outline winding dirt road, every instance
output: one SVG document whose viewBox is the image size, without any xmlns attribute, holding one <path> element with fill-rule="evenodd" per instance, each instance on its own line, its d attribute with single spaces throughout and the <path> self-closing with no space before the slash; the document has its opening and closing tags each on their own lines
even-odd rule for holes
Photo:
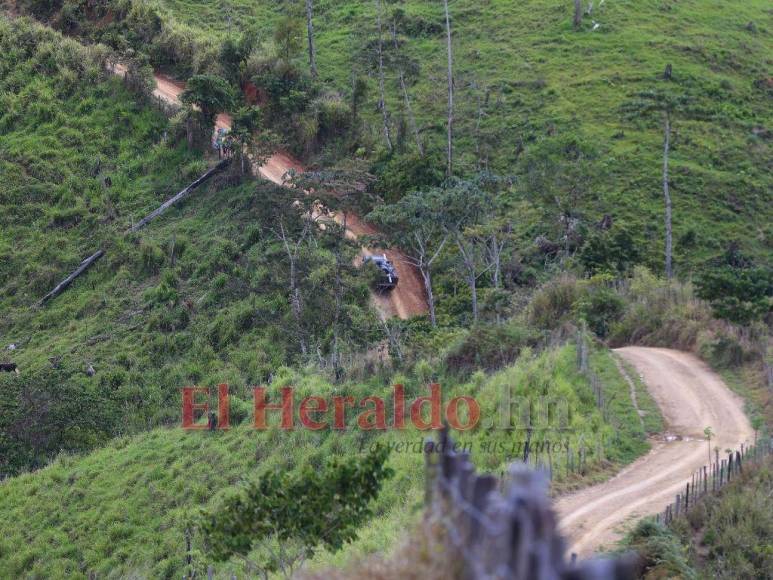
<svg viewBox="0 0 773 580">
<path fill-rule="evenodd" d="M 743 410 L 743 401 L 728 388 L 717 374 L 692 354 L 668 349 L 637 347 L 626 347 L 616 351 L 641 374 L 651 394 L 660 408 L 665 422 L 666 436 L 654 444 L 650 452 L 625 468 L 612 479 L 558 499 L 556 505 L 562 531 L 569 540 L 570 550 L 581 557 L 589 555 L 603 547 L 611 547 L 638 518 L 660 512 L 683 488 L 693 472 L 708 462 L 708 446 L 703 434 L 705 427 L 711 426 L 716 435 L 711 442 L 712 454 L 715 446 L 723 452 L 726 448 L 736 449 L 740 444 L 753 440 L 753 430 Z"/>
<path fill-rule="evenodd" d="M 389 293 L 372 293 L 372 301 L 383 318 L 395 316 L 404 319 L 428 313 L 428 308 L 421 274 L 410 263 L 401 251 L 362 247 L 361 256 L 376 254 L 386 254 L 397 270 L 399 278 L 398 286 Z M 281 186 L 285 183 L 285 176 L 291 169 L 300 172 L 304 170 L 303 165 L 289 154 L 282 152 L 278 152 L 269 158 L 258 170 L 262 177 Z M 172 105 L 180 105 L 179 95 L 185 90 L 185 84 L 160 73 L 154 73 L 156 85 L 152 95 Z M 349 239 L 356 240 L 360 237 L 379 233 L 375 228 L 354 214 L 348 214 L 345 219 L 346 227 L 346 234 Z M 231 130 L 232 117 L 226 113 L 220 113 L 216 120 L 216 129 Z M 115 74 L 122 77 L 126 75 L 127 68 L 120 64 L 113 64 L 111 68 Z M 343 215 L 337 214 L 334 218 L 340 223 L 344 223 Z"/>
</svg>

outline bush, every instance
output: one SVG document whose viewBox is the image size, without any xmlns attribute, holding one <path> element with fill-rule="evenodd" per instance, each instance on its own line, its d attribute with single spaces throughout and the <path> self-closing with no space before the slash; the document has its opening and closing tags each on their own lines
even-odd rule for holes
<svg viewBox="0 0 773 580">
<path fill-rule="evenodd" d="M 585 321 L 590 329 L 600 338 L 606 338 L 613 323 L 619 320 L 624 311 L 625 303 L 622 297 L 616 293 L 614 289 L 609 286 L 609 279 L 602 277 L 594 277 L 585 287 L 583 293 L 575 305 L 578 316 Z"/>
<path fill-rule="evenodd" d="M 445 358 L 445 365 L 452 373 L 463 376 L 468 376 L 477 369 L 494 370 L 499 369 L 515 361 L 523 348 L 535 345 L 539 338 L 530 330 L 514 324 L 507 325 L 477 326 L 455 344 L 451 348 Z"/>
<path fill-rule="evenodd" d="M 580 295 L 580 289 L 576 279 L 569 276 L 561 276 L 545 285 L 535 293 L 529 305 L 528 312 L 529 323 L 539 329 L 554 329 L 560 326 L 573 312 L 575 303 Z"/>
</svg>

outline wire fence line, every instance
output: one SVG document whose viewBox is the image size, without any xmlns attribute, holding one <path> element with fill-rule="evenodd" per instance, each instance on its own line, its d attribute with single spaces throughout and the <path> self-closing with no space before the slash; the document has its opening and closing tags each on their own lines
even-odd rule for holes
<svg viewBox="0 0 773 580">
<path fill-rule="evenodd" d="M 443 430 L 437 443 L 427 439 L 424 450 L 427 474 L 426 501 L 427 505 L 426 516 L 430 523 L 440 525 L 453 548 L 448 554 L 458 554 L 462 566 L 461 577 L 476 580 L 510 579 L 515 580 L 565 579 L 627 580 L 635 577 L 636 558 L 630 555 L 577 562 L 565 559 L 566 543 L 557 530 L 557 519 L 547 494 L 548 479 L 545 473 L 533 470 L 521 463 L 513 463 L 502 482 L 491 475 L 478 475 L 466 452 L 457 453 L 448 432 Z"/>
<path fill-rule="evenodd" d="M 742 445 L 736 451 L 727 451 L 727 457 L 720 459 L 720 452 L 718 448 L 714 448 L 715 461 L 703 466 L 691 474 L 685 484 L 684 492 L 676 494 L 674 502 L 668 504 L 663 512 L 656 515 L 656 521 L 661 522 L 667 525 L 680 517 L 684 517 L 693 509 L 700 499 L 708 495 L 718 493 L 728 484 L 742 474 L 744 470 L 759 465 L 767 457 L 773 454 L 773 438 L 765 437 L 755 445 L 749 446 Z"/>
</svg>

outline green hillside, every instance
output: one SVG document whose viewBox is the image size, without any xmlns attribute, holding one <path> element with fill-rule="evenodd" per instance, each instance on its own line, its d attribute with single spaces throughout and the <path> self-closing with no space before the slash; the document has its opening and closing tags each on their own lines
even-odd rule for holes
<svg viewBox="0 0 773 580">
<path fill-rule="evenodd" d="M 16 363 L 21 376 L 0 376 L 11 383 L 0 396 L 7 405 L 0 420 L 0 473 L 43 463 L 52 451 L 85 449 L 110 436 L 179 421 L 179 388 L 187 384 L 252 384 L 265 381 L 282 366 L 299 363 L 297 336 L 287 328 L 300 328 L 307 340 L 326 352 L 334 331 L 333 287 L 325 284 L 340 252 L 342 311 L 337 322 L 351 329 L 339 343 L 341 349 L 359 349 L 370 340 L 378 321 L 368 306 L 367 287 L 352 265 L 357 246 L 343 243 L 339 249 L 334 233 L 316 232 L 313 246 L 305 248 L 297 263 L 307 310 L 298 323 L 290 315 L 284 250 L 270 229 L 280 218 L 291 233 L 302 224 L 286 192 L 265 184 L 238 184 L 239 177 L 227 172 L 196 192 L 180 209 L 174 209 L 137 234 L 126 234 L 128 227 L 204 172 L 211 161 L 181 144 L 178 126 L 101 69 L 105 47 L 86 48 L 46 28 L 22 20 L 0 22 L 0 164 L 4 178 L 0 196 L 0 339 L 2 359 Z M 106 255 L 60 297 L 41 307 L 37 302 L 85 258 L 101 248 Z M 67 398 L 84 396 L 100 409 L 99 421 L 87 419 L 78 400 L 67 403 Z M 33 430 L 46 430 L 54 439 L 40 444 L 25 421 L 34 413 Z M 20 397 L 26 389 L 36 389 L 36 396 Z M 95 376 L 85 375 L 91 365 Z"/>
<path fill-rule="evenodd" d="M 579 151 L 588 162 L 577 168 L 584 180 L 571 211 L 586 242 L 598 235 L 611 243 L 621 231 L 631 236 L 639 251 L 627 257 L 660 271 L 663 256 L 661 172 L 662 133 L 659 114 L 644 117 L 625 112 L 647 92 L 667 92 L 685 100 L 673 116 L 674 137 L 671 174 L 674 209 L 675 260 L 677 271 L 685 277 L 707 257 L 721 253 L 734 240 L 759 259 L 770 251 L 771 196 L 770 161 L 772 20 L 766 1 L 729 2 L 697 0 L 612 0 L 595 3 L 578 31 L 572 29 L 571 2 L 554 0 L 476 2 L 460 0 L 451 6 L 455 57 L 457 174 L 469 174 L 482 166 L 518 178 L 516 192 L 538 206 L 537 219 L 516 220 L 526 243 L 543 234 L 554 241 L 560 234 L 558 213 L 543 185 L 529 180 L 526 169 L 547 154 L 555 174 Z M 380 192 L 395 196 L 395 189 L 419 187 L 432 171 L 420 170 L 397 78 L 399 70 L 405 70 L 412 104 L 429 156 L 428 164 L 442 170 L 445 132 L 445 44 L 442 2 L 384 2 L 386 97 L 397 154 L 386 154 L 378 109 L 375 3 L 315 1 L 315 25 L 319 74 L 323 85 L 351 100 L 352 77 L 366 78 L 368 129 L 359 142 L 383 180 Z M 86 8 L 81 0 L 66 0 L 68 23 L 60 16 L 54 24 L 118 46 L 135 43 L 158 67 L 175 69 L 182 77 L 201 70 L 220 70 L 220 44 L 245 32 L 256 46 L 256 54 L 271 53 L 274 30 L 287 14 L 304 17 L 302 2 L 251 2 L 232 0 L 224 4 L 198 0 L 125 1 L 112 8 Z M 599 233 L 593 226 L 607 213 L 614 219 L 612 231 Z M 298 37 L 298 62 L 304 62 L 304 38 Z M 399 46 L 394 49 L 388 30 L 394 24 Z M 672 64 L 672 79 L 663 81 L 665 65 Z M 567 195 L 566 186 L 556 182 L 554 194 Z M 249 79 L 254 73 L 248 62 L 242 73 Z"/>
<path fill-rule="evenodd" d="M 62 456 L 45 469 L 10 479 L 0 484 L 0 524 L 6 532 L 0 540 L 0 574 L 4 577 L 38 577 L 139 576 L 176 578 L 185 572 L 185 529 L 191 530 L 194 567 L 203 573 L 212 561 L 196 528 L 199 510 L 218 505 L 219 493 L 272 470 L 290 471 L 306 465 L 318 466 L 328 457 L 350 455 L 378 443 L 386 445 L 402 442 L 412 445 L 410 452 L 392 452 L 389 463 L 396 473 L 374 503 L 375 518 L 358 531 L 359 540 L 338 554 L 319 553 L 315 564 L 343 563 L 375 551 L 386 551 L 418 520 L 423 490 L 423 457 L 416 447 L 426 434 L 411 428 L 404 431 L 364 432 L 351 425 L 345 432 L 297 430 L 289 432 L 274 427 L 262 432 L 250 428 L 251 412 L 247 404 L 232 400 L 232 422 L 246 421 L 228 432 L 187 432 L 177 428 L 156 430 L 132 437 L 122 437 L 85 456 Z M 567 473 L 565 441 L 576 447 L 584 439 L 587 452 L 585 476 L 597 477 L 647 451 L 649 447 L 630 399 L 627 383 L 618 374 L 611 356 L 602 350 L 592 356 L 591 367 L 602 377 L 611 405 L 609 424 L 596 407 L 589 382 L 575 370 L 575 350 L 568 347 L 536 357 L 527 356 L 518 364 L 488 378 L 479 375 L 469 382 L 443 390 L 444 402 L 456 395 L 472 395 L 480 402 L 482 420 L 498 420 L 497 409 L 505 385 L 514 386 L 513 395 L 537 400 L 540 395 L 570 402 L 572 429 L 557 436 L 552 430 L 535 431 L 533 445 L 539 451 L 541 440 L 559 443 L 551 459 L 558 485 L 568 485 L 580 476 Z M 482 429 L 458 435 L 458 440 L 472 451 L 478 466 L 499 474 L 519 451 L 507 451 L 524 436 L 512 431 Z M 389 400 L 391 387 L 376 379 L 365 384 L 333 386 L 314 376 L 287 372 L 276 378 L 271 392 L 276 394 L 281 386 L 293 384 L 299 395 L 351 394 L 358 399 L 373 394 Z M 408 401 L 423 393 L 421 370 L 414 375 L 393 377 L 405 384 Z M 649 410 L 648 428 L 658 429 L 653 404 L 642 391 L 638 396 L 639 404 Z M 231 569 L 242 574 L 244 562 L 236 559 L 215 566 L 219 574 Z M 248 558 L 259 563 L 265 555 L 258 548 Z M 548 464 L 545 448 L 538 454 L 541 463 Z"/>
<path fill-rule="evenodd" d="M 769 385 L 771 348 L 773 181 L 771 176 L 773 12 L 763 0 L 601 0 L 574 30 L 569 0 L 457 0 L 451 2 L 456 98 L 454 179 L 445 181 L 446 51 L 442 2 L 383 1 L 386 106 L 394 148 L 387 149 L 380 112 L 375 2 L 317 0 L 314 4 L 319 79 L 308 74 L 303 2 L 256 0 L 0 0 L 0 361 L 18 367 L 0 378 L 0 577 L 179 577 L 214 563 L 219 576 L 254 574 L 272 555 L 264 544 L 243 558 L 215 564 L 200 528 L 201 510 L 214 510 L 242 483 L 273 472 L 296 475 L 333 457 L 360 458 L 371 443 L 415 443 L 428 434 L 416 430 L 375 432 L 351 427 L 345 431 L 250 430 L 251 385 L 296 386 L 298 395 L 377 395 L 390 402 L 392 384 L 405 384 L 409 399 L 426 394 L 428 383 L 441 382 L 445 398 L 474 395 L 485 419 L 494 417 L 508 387 L 530 404 L 545 397 L 569 406 L 569 430 L 534 430 L 535 446 L 556 438 L 575 451 L 531 455 L 531 464 L 552 465 L 554 494 L 608 477 L 649 449 L 648 436 L 664 428 L 642 382 L 622 379 L 608 346 L 643 344 L 692 350 L 733 379 L 761 430 L 773 416 Z M 246 140 L 271 134 L 311 169 L 293 189 L 242 174 L 237 161 L 138 233 L 129 227 L 218 162 L 200 104 L 162 112 L 150 94 L 153 69 L 189 82 L 204 94 L 214 87 L 232 103 L 235 133 Z M 353 543 L 336 552 L 318 551 L 310 568 L 345 565 L 373 553 L 387 554 L 421 517 L 424 477 L 421 454 L 393 452 L 387 461 L 393 470 Z M 361 245 L 399 244 L 407 253 L 425 231 L 438 259 L 431 264 L 437 318 L 382 319 L 370 300 L 378 271 L 359 268 Z M 181 386 L 231 385 L 232 431 L 185 433 L 180 425 Z M 471 446 L 478 470 L 498 474 L 519 454 L 501 452 L 527 436 L 487 424 L 453 436 Z M 670 168 L 676 280 L 663 279 L 662 102 L 673 103 Z M 381 240 L 349 240 L 306 191 L 314 191 L 333 210 L 347 205 L 383 228 Z M 42 306 L 40 299 L 97 248 L 106 255 L 60 296 Z M 420 155 L 398 78 L 402 69 L 418 126 Z M 589 346 L 589 371 L 580 373 L 577 343 Z M 116 59 L 129 65 L 126 81 L 107 70 Z M 261 104 L 252 108 L 244 88 Z"/>
</svg>

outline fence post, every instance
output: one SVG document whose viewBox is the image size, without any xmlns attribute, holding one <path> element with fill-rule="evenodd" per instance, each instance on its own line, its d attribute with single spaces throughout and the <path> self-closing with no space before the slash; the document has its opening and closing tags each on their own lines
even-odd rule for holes
<svg viewBox="0 0 773 580">
<path fill-rule="evenodd" d="M 432 501 L 432 493 L 437 470 L 437 462 L 432 456 L 435 450 L 435 445 L 433 439 L 427 438 L 424 443 L 425 473 L 425 506 L 431 505 Z"/>
<path fill-rule="evenodd" d="M 708 470 L 707 466 L 704 466 L 703 469 L 704 495 L 707 495 L 708 491 Z"/>
<path fill-rule="evenodd" d="M 686 485 L 685 502 L 684 511 L 687 512 L 689 508 L 690 490 L 690 485 L 689 481 Z"/>
</svg>

